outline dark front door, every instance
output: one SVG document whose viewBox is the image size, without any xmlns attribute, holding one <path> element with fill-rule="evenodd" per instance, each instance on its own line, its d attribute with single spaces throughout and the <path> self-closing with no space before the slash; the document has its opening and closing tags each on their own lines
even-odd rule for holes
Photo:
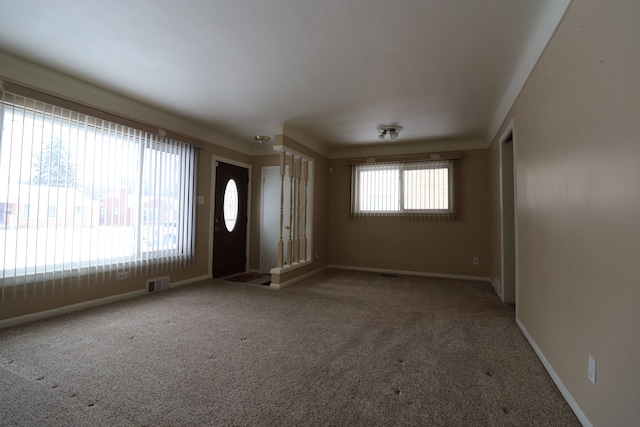
<svg viewBox="0 0 640 427">
<path fill-rule="evenodd" d="M 214 212 L 214 241 L 213 264 L 213 277 L 222 277 L 245 271 L 246 260 L 248 173 L 248 169 L 241 167 L 217 161 L 216 172 L 215 205 Z"/>
</svg>

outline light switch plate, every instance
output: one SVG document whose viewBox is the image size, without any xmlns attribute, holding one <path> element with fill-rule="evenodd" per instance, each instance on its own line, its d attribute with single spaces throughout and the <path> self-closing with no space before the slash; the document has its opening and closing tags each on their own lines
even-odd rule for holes
<svg viewBox="0 0 640 427">
<path fill-rule="evenodd" d="M 589 354 L 588 361 L 588 378 L 594 385 L 596 382 L 596 362 L 594 358 L 590 355 Z"/>
</svg>

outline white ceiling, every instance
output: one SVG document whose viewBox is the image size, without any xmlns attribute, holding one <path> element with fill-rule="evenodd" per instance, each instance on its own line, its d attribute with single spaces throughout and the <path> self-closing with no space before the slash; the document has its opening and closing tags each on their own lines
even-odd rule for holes
<svg viewBox="0 0 640 427">
<path fill-rule="evenodd" d="M 571 0 L 126 0 L 1 0 L 0 49 L 125 96 L 203 124 L 217 132 L 253 145 L 255 134 L 273 135 L 277 128 L 290 129 L 333 150 L 383 144 L 377 137 L 377 125 L 400 124 L 405 128 L 396 144 L 449 140 L 476 140 L 489 143 Z"/>
</svg>

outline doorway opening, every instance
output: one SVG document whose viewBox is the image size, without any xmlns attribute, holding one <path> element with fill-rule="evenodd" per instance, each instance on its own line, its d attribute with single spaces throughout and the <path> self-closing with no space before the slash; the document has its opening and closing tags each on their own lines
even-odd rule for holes
<svg viewBox="0 0 640 427">
<path fill-rule="evenodd" d="M 278 247 L 280 223 L 280 198 L 282 197 L 284 206 L 288 207 L 290 204 L 290 192 L 285 190 L 281 196 L 281 178 L 279 166 L 266 166 L 262 168 L 261 218 L 260 237 L 260 272 L 264 274 L 269 274 L 271 269 L 277 267 L 278 263 Z M 290 210 L 282 208 L 283 224 L 289 224 Z M 289 167 L 285 166 L 285 177 L 289 172 Z"/>
</svg>

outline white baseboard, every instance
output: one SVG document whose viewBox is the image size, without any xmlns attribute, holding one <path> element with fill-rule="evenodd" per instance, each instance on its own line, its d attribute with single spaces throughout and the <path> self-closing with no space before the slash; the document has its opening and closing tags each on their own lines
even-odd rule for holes
<svg viewBox="0 0 640 427">
<path fill-rule="evenodd" d="M 53 309 L 7 319 L 0 321 L 0 329 L 1 329 L 25 323 L 31 322 L 69 313 L 99 306 L 111 303 L 141 296 L 147 294 L 146 289 L 139 290 L 130 292 L 92 300 Z"/>
<path fill-rule="evenodd" d="M 285 287 L 289 286 L 299 281 L 319 273 L 320 272 L 327 269 L 327 267 L 325 266 L 312 271 L 303 275 L 294 278 L 282 283 L 278 284 L 271 283 L 269 287 L 276 289 L 281 289 Z"/>
<path fill-rule="evenodd" d="M 592 424 L 573 397 L 562 381 L 544 355 L 534 340 L 520 320 L 521 319 L 516 318 L 516 322 L 520 329 L 547 371 L 554 382 L 580 422 L 585 427 L 592 427 Z"/>
<path fill-rule="evenodd" d="M 57 308 L 7 319 L 0 321 L 0 329 L 44 319 L 60 315 L 82 310 L 137 297 L 142 296 L 147 294 L 147 289 L 139 290 L 92 300 Z M 174 288 L 186 285 L 211 278 L 210 276 L 206 275 L 176 282 L 170 283 L 170 288 Z"/>
<path fill-rule="evenodd" d="M 210 275 L 204 275 L 202 276 L 201 276 L 176 282 L 174 282 L 170 283 L 170 288 L 173 288 L 187 285 L 212 278 L 212 276 Z"/>
<path fill-rule="evenodd" d="M 495 292 L 498 296 L 503 303 L 504 301 L 504 299 L 501 288 L 501 283 L 498 279 L 492 278 L 490 280 Z"/>
<path fill-rule="evenodd" d="M 487 277 L 474 276 L 456 275 L 422 272 L 386 269 L 359 267 L 335 265 L 329 265 L 328 268 L 348 270 L 369 272 L 402 275 L 408 275 L 428 277 L 444 278 L 464 280 L 491 282 L 491 279 Z"/>
</svg>

